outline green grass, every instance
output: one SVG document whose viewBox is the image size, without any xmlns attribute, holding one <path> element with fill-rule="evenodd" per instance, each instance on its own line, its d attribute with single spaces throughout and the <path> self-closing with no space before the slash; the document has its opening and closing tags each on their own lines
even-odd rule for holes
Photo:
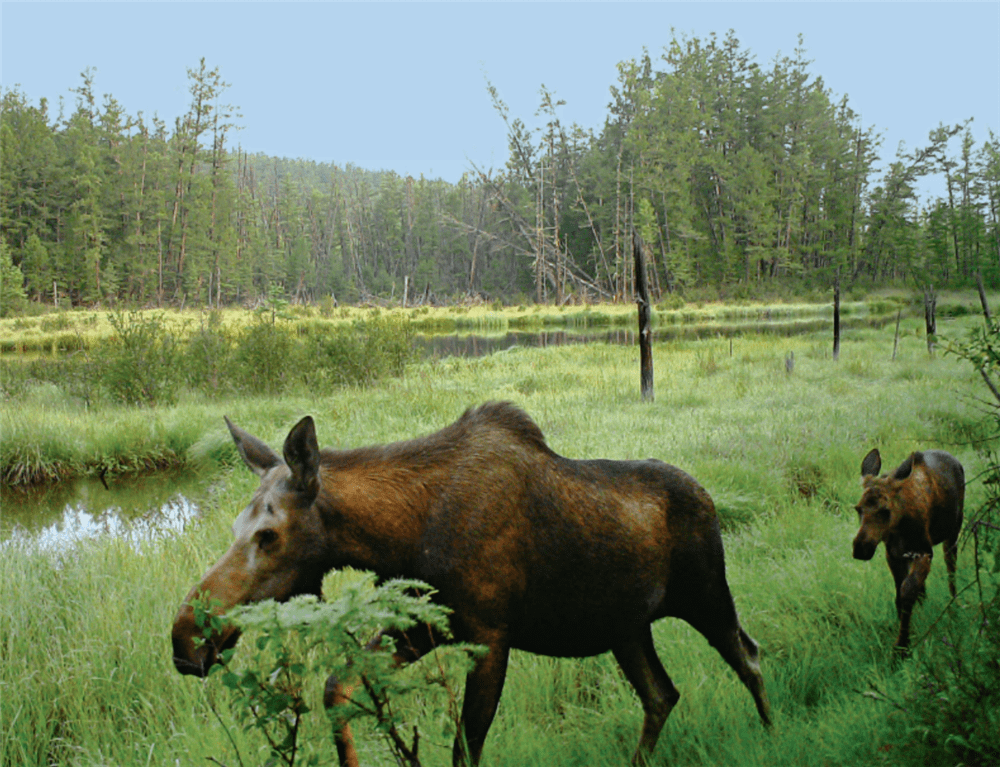
<svg viewBox="0 0 1000 767">
<path fill-rule="evenodd" d="M 169 628 L 181 598 L 228 545 L 231 523 L 257 483 L 240 465 L 223 427 L 222 413 L 278 447 L 292 424 L 307 412 L 315 416 L 321 444 L 344 447 L 409 438 L 443 427 L 471 405 L 490 399 L 513 399 L 536 419 L 556 451 L 572 457 L 661 458 L 694 474 L 713 495 L 724 523 L 728 577 L 744 626 L 762 645 L 762 666 L 776 718 L 772 733 L 760 727 L 750 696 L 703 638 L 680 621 L 664 619 L 654 629 L 658 650 L 682 696 L 655 750 L 656 764 L 908 764 L 906 719 L 893 707 L 863 694 L 875 688 L 900 699 L 913 683 L 905 665 L 890 662 L 896 627 L 890 574 L 880 556 L 866 564 L 850 558 L 861 456 L 877 445 L 890 465 L 916 448 L 943 447 L 957 454 L 971 478 L 981 469 L 964 435 L 979 416 L 969 396 L 979 392 L 979 378 L 951 356 L 928 359 L 917 321 L 906 321 L 899 359 L 890 361 L 893 328 L 858 330 L 844 341 L 839 362 L 831 361 L 826 335 L 791 338 L 756 336 L 729 340 L 675 342 L 654 347 L 656 402 L 640 402 L 637 349 L 605 345 L 513 350 L 477 360 L 449 359 L 412 365 L 404 376 L 370 386 L 294 392 L 281 396 L 208 401 L 191 395 L 170 408 L 89 410 L 51 390 L 32 401 L 2 404 L 4 466 L 12 453 L 80 467 L 111 460 L 143 462 L 168 453 L 192 461 L 231 463 L 202 520 L 185 533 L 136 546 L 117 540 L 88 542 L 60 556 L 6 548 L 0 559 L 0 765 L 114 765 L 237 764 L 230 734 L 248 765 L 263 762 L 262 743 L 240 730 L 219 686 L 179 676 L 170 663 Z M 622 765 L 636 744 L 643 716 L 637 699 L 609 656 L 573 662 L 514 653 L 497 720 L 487 741 L 483 765 Z M 914 615 L 914 637 L 919 637 L 949 601 L 941 562 L 931 571 L 927 598 Z M 358 733 L 363 765 L 391 763 L 375 733 Z M 425 740 L 420 749 L 426 765 L 450 765 L 450 743 Z M 959 553 L 959 585 L 974 577 L 969 550 Z M 941 334 L 960 335 L 973 317 L 939 323 Z M 418 716 L 433 704 L 418 697 L 408 709 Z M 975 482 L 969 486 L 967 509 L 983 498 Z M 795 372 L 785 373 L 784 357 L 794 351 Z M 321 739 L 324 728 L 313 722 L 306 734 Z M 331 574 L 328 591 L 346 576 Z M 207 704 L 215 700 L 221 723 Z"/>
<path fill-rule="evenodd" d="M 635 304 L 627 303 L 574 306 L 525 305 L 504 307 L 486 304 L 407 308 L 342 307 L 327 309 L 311 306 L 288 306 L 280 312 L 279 320 L 309 333 L 379 317 L 405 319 L 416 333 L 504 333 L 510 330 L 536 330 L 557 327 L 580 330 L 608 327 L 630 327 L 637 321 Z M 80 309 L 54 311 L 41 317 L 13 317 L 0 319 L 0 354 L 69 352 L 89 349 L 115 335 L 108 310 Z M 653 306 L 653 323 L 662 325 L 730 323 L 779 320 L 789 322 L 832 317 L 832 300 L 771 302 L 749 301 L 739 303 L 712 301 L 686 302 L 674 295 Z M 179 309 L 143 310 L 140 316 L 161 318 L 168 331 L 182 337 L 208 325 L 213 316 L 222 328 L 234 331 L 245 326 L 254 313 L 236 307 L 219 310 Z M 856 300 L 844 300 L 841 311 L 845 318 L 891 314 L 898 308 L 920 308 L 913 295 L 884 291 Z M 942 317 L 978 314 L 978 299 L 967 293 L 942 293 L 938 301 Z"/>
</svg>

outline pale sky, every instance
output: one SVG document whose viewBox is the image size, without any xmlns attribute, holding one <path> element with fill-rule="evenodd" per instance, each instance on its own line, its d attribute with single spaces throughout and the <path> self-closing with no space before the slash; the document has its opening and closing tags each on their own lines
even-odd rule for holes
<svg viewBox="0 0 1000 767">
<path fill-rule="evenodd" d="M 130 115 L 156 113 L 169 124 L 189 106 L 187 68 L 197 68 L 201 56 L 231 85 L 223 100 L 240 107 L 243 128 L 232 140 L 250 151 L 457 181 L 473 162 L 482 169 L 503 167 L 508 155 L 506 131 L 485 90 L 488 77 L 514 116 L 534 125 L 542 83 L 567 103 L 559 112 L 564 126 L 575 123 L 598 132 L 603 126 L 619 62 L 640 57 L 645 46 L 656 62 L 672 32 L 703 38 L 733 29 L 741 43 L 765 69 L 778 54 L 792 56 L 801 32 L 813 76 L 820 76 L 838 99 L 844 93 L 864 123 L 883 133 L 882 158 L 891 161 L 901 140 L 911 149 L 921 146 L 939 122 L 954 124 L 972 116 L 977 143 L 1000 129 L 1000 2 L 608 3 L 80 3 L 2 2 L 2 85 L 17 86 L 34 102 L 46 96 L 55 115 L 60 95 L 70 113 L 83 69 L 94 67 L 96 94 L 112 94 Z"/>
</svg>

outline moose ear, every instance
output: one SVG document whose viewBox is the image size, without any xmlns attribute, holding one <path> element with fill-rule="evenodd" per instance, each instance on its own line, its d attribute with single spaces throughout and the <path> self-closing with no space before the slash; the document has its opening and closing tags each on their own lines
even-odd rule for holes
<svg viewBox="0 0 1000 767">
<path fill-rule="evenodd" d="M 292 472 L 291 484 L 295 489 L 313 499 L 319 492 L 319 451 L 314 422 L 311 416 L 306 416 L 293 427 L 286 438 L 283 450 L 285 462 Z"/>
<path fill-rule="evenodd" d="M 262 441 L 239 428 L 224 415 L 225 421 L 240 454 L 247 466 L 258 476 L 262 476 L 271 468 L 281 462 L 281 457 Z"/>
<path fill-rule="evenodd" d="M 869 476 L 877 476 L 881 468 L 881 458 L 878 449 L 874 448 L 864 457 L 861 467 L 861 471 L 862 477 Z"/>
<path fill-rule="evenodd" d="M 922 453 L 914 452 L 894 471 L 893 478 L 897 480 L 902 480 L 908 478 L 912 472 L 913 468 L 916 463 L 922 463 Z"/>
</svg>

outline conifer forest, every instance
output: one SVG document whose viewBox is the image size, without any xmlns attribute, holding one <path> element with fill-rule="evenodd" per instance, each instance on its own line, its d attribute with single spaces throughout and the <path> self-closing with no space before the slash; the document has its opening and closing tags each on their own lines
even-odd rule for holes
<svg viewBox="0 0 1000 767">
<path fill-rule="evenodd" d="M 749 296 L 772 290 L 826 290 L 843 285 L 907 284 L 918 289 L 1000 284 L 1000 137 L 976 144 L 966 123 L 930 126 L 926 145 L 890 155 L 875 127 L 865 125 L 846 100 L 832 95 L 799 46 L 792 55 L 759 64 L 731 32 L 722 38 L 674 38 L 662 51 L 619 64 L 603 126 L 587 128 L 560 122 L 560 103 L 544 86 L 538 93 L 542 127 L 530 130 L 491 84 L 483 88 L 507 130 L 510 157 L 502 168 L 472 168 L 457 182 L 247 152 L 235 140 L 240 108 L 227 103 L 224 75 L 203 60 L 188 71 L 189 107 L 173 124 L 129 111 L 110 94 L 99 96 L 95 72 L 84 70 L 71 103 L 58 108 L 15 87 L 2 91 L 0 178 L 2 310 L 7 315 L 32 302 L 50 305 L 249 306 L 275 297 L 294 302 L 445 302 L 474 297 L 509 303 L 632 299 L 632 227 L 646 244 L 650 287 L 654 294 Z M 944 179 L 945 197 L 921 200 L 916 185 L 927 174 Z"/>
</svg>

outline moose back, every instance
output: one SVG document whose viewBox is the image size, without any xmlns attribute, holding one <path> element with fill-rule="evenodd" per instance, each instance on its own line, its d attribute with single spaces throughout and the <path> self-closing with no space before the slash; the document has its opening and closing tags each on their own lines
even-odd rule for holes
<svg viewBox="0 0 1000 767">
<path fill-rule="evenodd" d="M 452 609 L 451 626 L 455 640 L 485 645 L 489 650 L 468 675 L 461 717 L 465 738 L 456 738 L 453 761 L 477 763 L 500 698 L 511 648 L 549 656 L 584 657 L 611 651 L 642 701 L 645 717 L 635 761 L 652 751 L 664 723 L 680 696 L 655 653 L 650 623 L 667 615 L 682 618 L 703 634 L 729 664 L 752 695 L 761 720 L 769 724 L 769 706 L 759 665 L 757 645 L 741 627 L 726 578 L 723 547 L 713 502 L 689 474 L 659 461 L 570 460 L 549 449 L 539 428 L 524 412 L 507 403 L 493 403 L 469 410 L 456 422 L 431 436 L 395 444 L 344 451 L 319 450 L 313 420 L 304 417 L 287 435 L 282 455 L 226 420 L 243 460 L 262 479 L 258 490 L 234 523 L 234 543 L 185 598 L 173 626 L 174 663 L 181 673 L 204 675 L 221 650 L 234 645 L 239 634 L 232 628 L 198 647 L 191 599 L 206 590 L 226 610 L 239 604 L 319 592 L 325 572 L 346 566 L 373 571 L 382 578 L 420 578 L 437 589 L 436 600 Z M 399 661 L 414 661 L 442 639 L 425 631 L 396 642 Z M 342 763 L 356 762 L 348 731 L 338 737 Z"/>
</svg>

